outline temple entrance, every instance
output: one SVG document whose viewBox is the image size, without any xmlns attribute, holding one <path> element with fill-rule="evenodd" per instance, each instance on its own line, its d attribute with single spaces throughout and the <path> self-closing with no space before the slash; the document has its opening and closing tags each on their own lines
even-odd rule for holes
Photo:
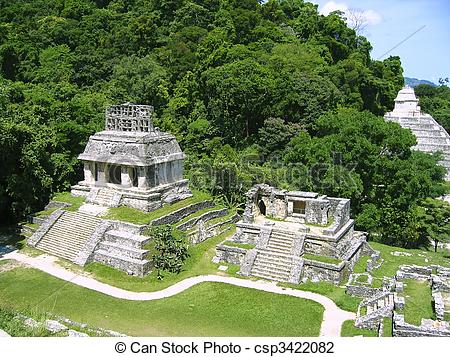
<svg viewBox="0 0 450 357">
<path fill-rule="evenodd" d="M 306 202 L 304 201 L 294 201 L 293 204 L 293 213 L 297 214 L 304 215 L 306 211 Z"/>
<path fill-rule="evenodd" d="M 134 187 L 138 187 L 138 169 L 136 167 L 132 167 L 134 168 L 131 168 L 130 173 L 132 185 Z"/>
<path fill-rule="evenodd" d="M 121 166 L 115 165 L 110 165 L 109 168 L 108 172 L 109 174 L 109 183 L 116 184 L 121 184 Z"/>
<path fill-rule="evenodd" d="M 258 203 L 258 207 L 260 212 L 262 215 L 266 215 L 266 206 L 263 200 L 260 200 Z"/>
</svg>

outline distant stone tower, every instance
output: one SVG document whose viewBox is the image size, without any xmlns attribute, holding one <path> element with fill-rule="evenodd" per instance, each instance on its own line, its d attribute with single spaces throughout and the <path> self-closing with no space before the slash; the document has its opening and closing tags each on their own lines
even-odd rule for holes
<svg viewBox="0 0 450 357">
<path fill-rule="evenodd" d="M 385 114 L 385 120 L 399 123 L 402 127 L 410 129 L 417 138 L 417 144 L 413 149 L 429 153 L 440 152 L 443 154 L 443 160 L 439 163 L 447 169 L 446 181 L 450 181 L 450 137 L 443 127 L 438 123 L 428 114 L 422 113 L 413 88 L 406 86 L 400 90 L 395 100 L 395 106 L 393 111 Z"/>
<path fill-rule="evenodd" d="M 72 187 L 72 195 L 87 197 L 87 202 L 111 207 L 125 205 L 148 212 L 157 209 L 165 203 L 169 203 L 189 197 L 191 193 L 188 187 L 188 180 L 183 179 L 183 164 L 185 156 L 173 135 L 161 132 L 152 125 L 153 106 L 126 103 L 122 105 L 112 106 L 106 110 L 105 130 L 91 136 L 85 150 L 78 158 L 84 162 L 84 180 Z"/>
</svg>

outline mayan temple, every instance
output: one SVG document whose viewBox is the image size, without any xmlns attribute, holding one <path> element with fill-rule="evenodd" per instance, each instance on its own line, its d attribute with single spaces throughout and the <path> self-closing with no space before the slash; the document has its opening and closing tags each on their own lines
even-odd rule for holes
<svg viewBox="0 0 450 357">
<path fill-rule="evenodd" d="M 385 120 L 392 121 L 399 123 L 404 128 L 410 129 L 417 138 L 417 144 L 414 149 L 428 153 L 441 152 L 443 155 L 442 165 L 447 169 L 446 180 L 450 182 L 450 136 L 442 126 L 429 114 L 422 113 L 413 88 L 407 86 L 400 90 L 395 100 L 395 106 L 393 111 L 385 114 Z"/>
</svg>

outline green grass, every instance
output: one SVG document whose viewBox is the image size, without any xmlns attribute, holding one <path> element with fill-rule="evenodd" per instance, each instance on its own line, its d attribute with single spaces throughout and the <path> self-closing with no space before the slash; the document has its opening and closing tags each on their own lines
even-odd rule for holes
<svg viewBox="0 0 450 357">
<path fill-rule="evenodd" d="M 450 313 L 445 313 L 444 315 L 444 319 L 445 321 L 450 322 Z"/>
<path fill-rule="evenodd" d="M 223 222 L 229 219 L 235 215 L 237 211 L 235 208 L 227 210 L 229 211 L 227 215 L 219 217 L 212 219 L 207 222 L 207 226 L 211 226 L 218 223 Z"/>
<path fill-rule="evenodd" d="M 356 312 L 358 308 L 359 304 L 362 300 L 361 298 L 350 296 L 345 293 L 345 288 L 336 286 L 330 283 L 322 282 L 307 282 L 305 283 L 297 284 L 283 283 L 279 283 L 280 286 L 290 287 L 291 288 L 300 290 L 314 292 L 326 296 L 335 302 L 338 307 L 342 309 L 347 311 Z"/>
<path fill-rule="evenodd" d="M 317 227 L 322 228 L 326 228 L 331 226 L 334 222 L 334 221 L 333 217 L 329 217 L 326 224 L 325 225 L 313 223 L 305 223 L 306 226 Z"/>
<path fill-rule="evenodd" d="M 341 263 L 342 261 L 338 259 L 331 257 L 324 256 L 318 255 L 308 254 L 304 254 L 303 257 L 305 259 L 316 261 L 324 263 L 334 264 L 337 265 Z"/>
<path fill-rule="evenodd" d="M 362 273 L 366 272 L 367 261 L 371 258 L 368 256 L 361 256 L 357 263 L 355 265 L 353 269 L 353 272 L 356 273 Z"/>
<path fill-rule="evenodd" d="M 132 276 L 108 266 L 98 263 L 91 263 L 86 266 L 85 270 L 91 273 L 95 279 L 105 283 L 131 291 L 155 291 L 163 289 L 184 279 L 195 276 L 209 274 L 217 274 L 217 267 L 221 264 L 216 264 L 211 261 L 215 254 L 215 246 L 231 235 L 235 233 L 235 227 L 219 235 L 189 248 L 190 257 L 185 260 L 183 269 L 179 274 L 171 273 L 164 273 L 164 279 L 159 281 L 155 270 L 143 278 Z"/>
<path fill-rule="evenodd" d="M 373 278 L 371 286 L 373 288 L 380 288 L 382 287 L 383 279 L 381 278 Z"/>
<path fill-rule="evenodd" d="M 448 251 L 444 252 L 438 252 L 436 253 L 431 251 L 415 249 L 405 249 L 389 246 L 375 242 L 370 242 L 370 246 L 376 250 L 379 250 L 384 261 L 381 267 L 374 270 L 371 274 L 375 277 L 381 278 L 384 276 L 394 276 L 401 265 L 408 264 L 413 264 L 422 266 L 435 265 L 440 265 L 450 267 L 450 256 Z M 395 256 L 390 253 L 395 251 L 412 254 L 412 256 Z M 422 258 L 419 254 L 424 256 Z M 428 262 L 425 261 L 426 258 Z"/>
<path fill-rule="evenodd" d="M 421 324 L 421 318 L 435 319 L 435 315 L 433 311 L 431 289 L 426 281 L 420 281 L 412 279 L 404 279 L 405 286 L 403 295 L 405 296 L 405 306 L 403 311 L 405 319 L 405 322 L 418 326 Z"/>
<path fill-rule="evenodd" d="M 36 317 L 36 314 L 33 314 L 28 311 L 17 311 L 13 308 L 4 303 L 0 303 L 0 329 L 4 330 L 10 335 L 14 337 L 44 337 L 53 335 L 42 326 L 34 328 L 28 326 L 24 324 L 23 320 L 16 318 L 14 318 L 20 314 L 31 317 L 38 321 L 42 320 L 41 316 Z"/>
<path fill-rule="evenodd" d="M 341 337 L 346 337 L 361 336 L 361 335 L 365 337 L 377 337 L 378 335 L 377 331 L 370 330 L 366 329 L 360 329 L 355 327 L 354 324 L 355 320 L 348 320 L 343 323 L 341 331 Z"/>
<path fill-rule="evenodd" d="M 57 210 L 58 208 L 56 207 L 52 207 L 54 208 L 50 208 L 46 210 L 40 211 L 35 214 L 36 217 L 42 217 L 47 216 L 51 214 Z"/>
<path fill-rule="evenodd" d="M 25 226 L 30 228 L 34 230 L 36 230 L 39 226 L 38 224 L 34 223 L 26 222 L 28 223 L 23 223 L 22 226 Z"/>
<path fill-rule="evenodd" d="M 368 276 L 366 275 L 360 275 L 362 276 L 358 276 L 356 280 L 356 282 L 361 283 L 367 283 L 368 281 Z"/>
<path fill-rule="evenodd" d="M 35 269 L 17 268 L 1 274 L 0 285 L 0 306 L 12 306 L 16 309 L 32 307 L 34 311 L 47 312 L 74 320 L 136 336 L 318 336 L 323 315 L 323 306 L 313 301 L 218 283 L 202 283 L 170 298 L 152 301 L 130 301 L 117 299 L 55 278 Z"/>
<path fill-rule="evenodd" d="M 212 199 L 208 193 L 193 190 L 193 196 L 181 201 L 176 202 L 172 204 L 168 204 L 152 212 L 148 213 L 132 208 L 125 206 L 110 208 L 108 212 L 104 218 L 109 219 L 129 222 L 142 225 L 147 224 L 151 221 L 166 215 L 172 212 L 185 207 L 191 204 L 207 201 Z"/>
<path fill-rule="evenodd" d="M 383 321 L 383 337 L 392 337 L 393 331 L 393 322 L 392 318 L 384 318 Z"/>
<path fill-rule="evenodd" d="M 63 208 L 64 210 L 69 211 L 78 211 L 78 210 L 85 202 L 85 198 L 83 197 L 78 197 L 72 196 L 70 192 L 62 192 L 60 193 L 56 193 L 52 200 L 55 201 L 69 203 L 71 206 Z"/>
<path fill-rule="evenodd" d="M 224 241 L 222 244 L 226 246 L 241 248 L 246 249 L 251 249 L 255 248 L 255 245 L 253 244 L 239 243 L 227 240 L 228 241 Z"/>
</svg>

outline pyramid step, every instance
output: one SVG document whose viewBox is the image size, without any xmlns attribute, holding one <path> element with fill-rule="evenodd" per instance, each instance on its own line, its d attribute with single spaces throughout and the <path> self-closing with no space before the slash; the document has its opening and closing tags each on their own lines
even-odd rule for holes
<svg viewBox="0 0 450 357">
<path fill-rule="evenodd" d="M 268 271 L 283 274 L 287 273 L 288 275 L 291 270 L 291 267 L 289 266 L 279 266 L 281 265 L 276 266 L 271 264 L 267 264 L 263 262 L 255 262 L 253 268 Z"/>
<path fill-rule="evenodd" d="M 270 273 L 264 272 L 266 271 L 252 270 L 251 275 L 253 276 L 276 281 L 285 282 L 289 280 L 289 275 L 278 275 Z"/>
<path fill-rule="evenodd" d="M 142 276 L 149 272 L 151 267 L 151 263 L 147 260 L 143 260 L 135 259 L 121 255 L 119 255 L 100 249 L 95 252 L 94 256 L 94 260 L 101 263 L 114 267 L 127 272 L 129 274 L 133 275 Z"/>
<path fill-rule="evenodd" d="M 143 260 L 147 254 L 148 250 L 139 249 L 110 242 L 100 242 L 99 246 L 99 250 L 106 251 L 110 253 L 114 254 L 118 256 L 127 256 L 132 259 Z"/>
</svg>

